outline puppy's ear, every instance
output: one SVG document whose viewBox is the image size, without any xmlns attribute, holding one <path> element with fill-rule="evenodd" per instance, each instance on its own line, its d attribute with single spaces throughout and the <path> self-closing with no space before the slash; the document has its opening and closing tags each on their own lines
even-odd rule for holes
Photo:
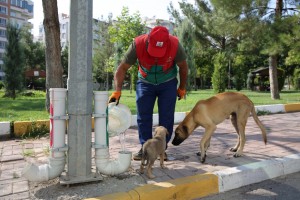
<svg viewBox="0 0 300 200">
<path fill-rule="evenodd" d="M 158 131 L 157 130 L 156 128 L 154 134 L 155 135 L 156 135 Z"/>
</svg>

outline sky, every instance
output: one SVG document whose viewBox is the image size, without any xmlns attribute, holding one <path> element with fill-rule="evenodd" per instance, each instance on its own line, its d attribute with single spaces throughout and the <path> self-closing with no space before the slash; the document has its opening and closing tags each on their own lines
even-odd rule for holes
<svg viewBox="0 0 300 200">
<path fill-rule="evenodd" d="M 93 18 L 100 19 L 102 15 L 105 20 L 109 14 L 109 13 L 113 13 L 113 18 L 120 15 L 121 11 L 124 6 L 128 7 L 131 15 L 139 10 L 141 17 L 148 17 L 150 18 L 154 16 L 157 18 L 168 20 L 170 16 L 167 11 L 167 8 L 170 2 L 172 2 L 175 8 L 179 8 L 178 0 L 147 0 L 149 1 L 143 0 L 93 0 Z M 39 26 L 43 21 L 43 15 L 42 0 L 33 0 L 34 4 L 34 18 L 29 21 L 34 24 L 33 32 L 34 36 L 38 36 L 38 30 Z M 57 0 L 58 6 L 58 13 L 62 13 L 69 14 L 70 4 L 70 0 Z M 188 0 L 187 2 L 193 3 L 195 0 Z"/>
</svg>

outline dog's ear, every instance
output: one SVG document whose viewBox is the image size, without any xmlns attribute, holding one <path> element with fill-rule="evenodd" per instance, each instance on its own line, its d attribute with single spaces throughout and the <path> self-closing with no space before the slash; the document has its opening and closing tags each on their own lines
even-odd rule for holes
<svg viewBox="0 0 300 200">
<path fill-rule="evenodd" d="M 183 128 L 183 132 L 187 135 L 188 135 L 188 127 L 184 125 L 183 124 L 182 130 Z"/>
</svg>

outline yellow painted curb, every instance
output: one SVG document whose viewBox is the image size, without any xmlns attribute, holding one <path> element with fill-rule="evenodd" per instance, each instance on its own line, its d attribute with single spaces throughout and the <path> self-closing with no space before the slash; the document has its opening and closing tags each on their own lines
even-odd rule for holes
<svg viewBox="0 0 300 200">
<path fill-rule="evenodd" d="M 127 193 L 117 193 L 100 197 L 96 197 L 91 199 L 85 199 L 88 200 L 133 200 L 154 200 L 152 199 L 158 200 L 179 199 L 183 199 L 187 200 L 192 199 L 203 197 L 213 194 L 219 193 L 218 178 L 216 175 L 207 173 L 206 174 L 202 174 L 171 180 L 167 182 L 162 182 L 154 184 L 149 184 L 135 188 Z M 137 196 L 133 195 L 135 190 L 138 194 Z"/>
<path fill-rule="evenodd" d="M 287 112 L 291 112 L 300 111 L 300 103 L 294 103 L 292 104 L 285 104 L 285 111 Z"/>
<path fill-rule="evenodd" d="M 32 124 L 34 124 L 38 127 L 45 125 L 49 130 L 50 128 L 50 121 L 48 120 L 38 120 L 36 121 L 15 121 L 14 124 L 13 128 L 14 130 L 14 135 L 17 137 L 19 137 L 26 133 L 26 132 L 32 128 Z M 92 128 L 94 131 L 94 118 L 92 118 Z M 68 120 L 66 120 L 67 126 L 68 124 Z"/>
<path fill-rule="evenodd" d="M 100 197 L 90 198 L 84 200 L 140 200 L 139 194 L 136 191 L 132 190 L 128 192 L 123 192 L 111 194 Z"/>
<path fill-rule="evenodd" d="M 40 127 L 43 125 L 45 125 L 48 129 L 50 128 L 50 124 L 49 120 L 38 120 L 33 122 L 31 121 L 15 121 L 14 124 L 14 135 L 17 137 L 19 137 L 26 133 L 27 131 L 31 129 L 33 124 L 35 124 L 35 126 Z"/>
</svg>

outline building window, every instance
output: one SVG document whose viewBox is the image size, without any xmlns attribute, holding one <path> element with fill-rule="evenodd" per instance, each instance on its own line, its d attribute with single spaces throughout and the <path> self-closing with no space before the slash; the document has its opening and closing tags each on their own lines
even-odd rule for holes
<svg viewBox="0 0 300 200">
<path fill-rule="evenodd" d="M 11 0 L 11 5 L 17 6 L 15 5 L 17 5 L 16 0 Z"/>
<path fill-rule="evenodd" d="M 10 16 L 15 17 L 16 17 L 16 12 L 12 11 L 10 12 Z"/>
<path fill-rule="evenodd" d="M 7 3 L 7 0 L 0 0 L 0 2 Z"/>
<path fill-rule="evenodd" d="M 6 45 L 6 42 L 2 41 L 0 41 L 0 49 L 5 49 Z"/>
<path fill-rule="evenodd" d="M 6 27 L 6 19 L 2 18 L 0 18 L 0 26 L 5 27 Z"/>
<path fill-rule="evenodd" d="M 7 8 L 2 6 L 0 6 L 0 13 L 3 14 L 7 14 Z"/>
<path fill-rule="evenodd" d="M 6 30 L 0 29 L 0 37 L 6 38 Z"/>
<path fill-rule="evenodd" d="M 17 5 L 18 7 L 22 7 L 22 0 L 17 0 Z"/>
</svg>

